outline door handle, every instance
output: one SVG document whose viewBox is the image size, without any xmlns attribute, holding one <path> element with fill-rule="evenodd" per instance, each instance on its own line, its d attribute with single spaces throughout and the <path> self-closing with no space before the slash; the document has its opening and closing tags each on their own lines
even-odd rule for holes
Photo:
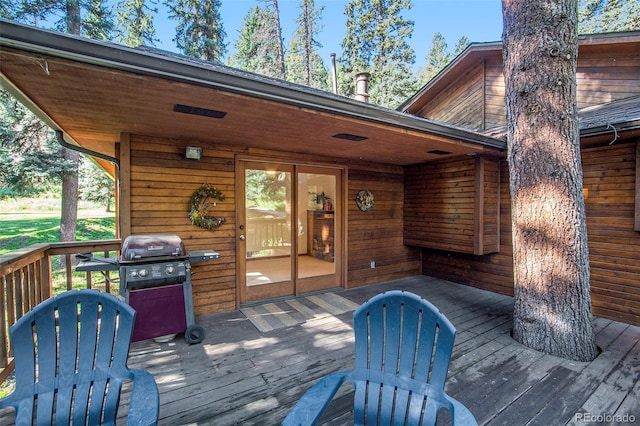
<svg viewBox="0 0 640 426">
<path fill-rule="evenodd" d="M 240 234 L 239 237 L 239 239 L 243 241 L 246 240 L 246 236 L 244 234 Z"/>
</svg>

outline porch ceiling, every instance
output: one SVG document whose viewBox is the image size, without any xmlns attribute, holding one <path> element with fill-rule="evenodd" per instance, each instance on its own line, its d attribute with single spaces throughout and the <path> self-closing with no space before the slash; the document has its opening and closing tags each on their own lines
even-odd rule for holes
<svg viewBox="0 0 640 426">
<path fill-rule="evenodd" d="M 155 50 L 129 48 L 41 30 L 3 21 L 0 30 L 0 83 L 55 129 L 63 131 L 69 139 L 85 148 L 115 157 L 115 145 L 122 132 L 209 143 L 318 155 L 402 165 L 443 158 L 432 151 L 446 152 L 450 156 L 477 153 L 498 153 L 505 148 L 505 142 L 455 127 L 330 94 Z M 222 119 L 193 115 L 173 111 L 177 104 L 227 113 Z M 340 133 L 366 137 L 363 141 L 357 142 L 333 137 Z"/>
</svg>

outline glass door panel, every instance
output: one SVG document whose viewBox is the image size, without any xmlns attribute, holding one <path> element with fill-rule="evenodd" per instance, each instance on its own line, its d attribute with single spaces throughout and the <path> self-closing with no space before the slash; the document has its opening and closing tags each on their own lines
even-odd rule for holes
<svg viewBox="0 0 640 426">
<path fill-rule="evenodd" d="M 340 286 L 339 266 L 341 239 L 339 216 L 340 186 L 340 170 L 305 167 L 300 166 L 297 173 L 298 221 L 303 230 L 298 237 L 297 276 L 297 287 L 298 293 L 314 291 Z"/>
<path fill-rule="evenodd" d="M 244 172 L 244 185 L 245 267 L 245 301 L 264 299 L 284 296 L 293 294 L 292 267 L 292 199 L 292 182 L 293 174 L 290 166 L 262 163 L 247 163 Z"/>
<path fill-rule="evenodd" d="M 342 285 L 342 201 L 342 170 L 252 161 L 240 161 L 237 171 L 238 187 L 238 268 L 240 303 L 283 297 L 338 287 Z"/>
</svg>

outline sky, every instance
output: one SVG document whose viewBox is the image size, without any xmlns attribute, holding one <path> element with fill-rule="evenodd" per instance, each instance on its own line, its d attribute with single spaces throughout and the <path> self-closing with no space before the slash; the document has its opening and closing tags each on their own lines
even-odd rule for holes
<svg viewBox="0 0 640 426">
<path fill-rule="evenodd" d="M 409 41 L 416 55 L 416 67 L 424 67 L 426 62 L 425 58 L 431 46 L 434 33 L 439 32 L 444 36 L 449 50 L 453 51 L 458 40 L 463 36 L 467 36 L 471 42 L 500 41 L 502 36 L 501 0 L 413 0 L 413 7 L 409 13 L 405 12 L 404 17 L 415 21 L 413 35 Z M 323 45 L 319 52 L 328 66 L 330 62 L 330 53 L 336 53 L 338 57 L 342 54 L 340 44 L 345 34 L 345 22 L 344 9 L 349 0 L 315 0 L 316 7 L 325 6 L 320 23 L 323 28 L 318 37 L 318 41 Z M 252 6 L 265 4 L 256 0 L 221 0 L 222 22 L 227 35 L 226 39 L 228 54 L 232 53 L 241 27 L 247 12 Z M 297 26 L 295 21 L 300 13 L 300 0 L 278 0 L 281 17 L 282 33 L 286 49 Z M 175 51 L 175 44 L 172 40 L 175 36 L 175 24 L 169 20 L 165 9 L 159 4 L 159 12 L 154 21 L 157 36 L 160 40 L 155 46 L 164 50 Z"/>
</svg>

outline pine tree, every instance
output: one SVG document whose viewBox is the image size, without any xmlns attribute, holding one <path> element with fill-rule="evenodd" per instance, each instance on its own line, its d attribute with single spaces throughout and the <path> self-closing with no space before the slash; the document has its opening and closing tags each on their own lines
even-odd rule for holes
<svg viewBox="0 0 640 426">
<path fill-rule="evenodd" d="M 289 81 L 315 88 L 323 90 L 329 90 L 329 73 L 321 57 L 317 52 L 322 46 L 315 38 L 321 28 L 319 24 L 320 17 L 324 7 L 315 9 L 314 0 L 301 0 L 300 4 L 301 14 L 296 20 L 298 26 L 293 36 L 289 46 L 286 62 L 287 76 Z"/>
<path fill-rule="evenodd" d="M 227 63 L 231 66 L 248 71 L 272 77 L 281 78 L 281 68 L 277 52 L 278 32 L 272 25 L 275 19 L 271 9 L 255 6 L 248 11 L 246 15 L 237 41 L 235 45 L 236 53 L 230 56 Z"/>
<path fill-rule="evenodd" d="M 130 47 L 137 47 L 143 45 L 154 46 L 156 41 L 155 36 L 155 30 L 153 26 L 153 14 L 157 13 L 156 0 L 122 0 L 117 6 L 116 11 L 117 29 L 118 33 L 116 41 Z"/>
<path fill-rule="evenodd" d="M 78 171 L 79 171 L 80 156 L 79 152 L 68 148 L 63 148 L 62 152 L 64 160 L 71 166 L 63 170 L 62 175 L 61 217 L 60 224 L 60 241 L 76 241 L 79 185 Z M 80 23 L 81 21 L 79 0 L 67 0 L 66 5 L 66 12 L 67 32 L 76 35 L 80 35 Z"/>
<path fill-rule="evenodd" d="M 10 19 L 14 19 L 15 15 L 15 10 L 16 6 L 13 1 L 7 0 L 0 0 L 0 18 Z"/>
<path fill-rule="evenodd" d="M 456 44 L 454 51 L 454 56 L 456 56 L 463 52 L 466 48 L 471 43 L 468 37 L 466 36 L 462 36 L 458 41 Z"/>
<path fill-rule="evenodd" d="M 364 30 L 365 26 L 361 21 L 366 9 L 370 7 L 370 0 L 361 0 L 359 1 L 351 1 L 345 6 L 346 26 L 346 32 L 345 37 L 341 43 L 343 50 L 342 54 L 339 58 L 339 71 L 338 75 L 339 93 L 348 97 L 353 97 L 355 94 L 355 77 L 358 72 L 367 72 L 370 67 L 370 53 L 373 47 L 365 44 Z"/>
<path fill-rule="evenodd" d="M 371 102 L 388 107 L 394 107 L 416 91 L 417 82 L 410 68 L 415 61 L 415 53 L 406 41 L 412 36 L 414 23 L 402 17 L 402 12 L 411 10 L 412 4 L 411 0 L 351 0 L 344 9 L 347 20 L 347 33 L 342 43 L 343 55 L 340 59 L 340 93 L 349 96 L 354 94 L 355 75 L 361 72 L 367 72 L 371 74 L 369 93 Z"/>
<path fill-rule="evenodd" d="M 179 0 L 175 1 L 165 1 L 165 5 L 169 8 L 171 18 L 178 20 L 175 39 L 176 45 L 185 55 L 209 61 L 220 61 L 226 52 L 226 46 L 224 42 L 226 35 L 219 10 L 221 6 L 221 0 Z"/>
<path fill-rule="evenodd" d="M 53 185 L 60 185 L 62 171 L 68 166 L 62 158 L 62 148 L 54 139 L 52 130 L 34 115 L 7 92 L 0 89 L 0 158 L 3 165 L 0 169 L 0 186 L 5 194 L 13 196 L 34 196 L 52 188 Z"/>
<path fill-rule="evenodd" d="M 66 16 L 65 12 L 66 4 L 65 0 L 53 0 L 49 1 L 35 0 L 22 0 L 13 4 L 10 10 L 13 10 L 13 18 L 19 21 L 35 26 L 40 26 L 49 20 L 54 15 L 63 15 L 62 19 L 58 20 L 55 24 L 58 31 L 66 31 Z"/>
<path fill-rule="evenodd" d="M 112 10 L 106 7 L 107 0 L 90 0 L 87 6 L 87 12 L 82 23 L 82 34 L 92 39 L 99 40 L 108 41 L 113 39 L 114 29 L 114 24 L 112 16 Z"/>
<path fill-rule="evenodd" d="M 440 32 L 436 32 L 432 39 L 432 46 L 426 57 L 426 65 L 422 77 L 422 81 L 427 82 L 431 80 L 436 75 L 451 61 L 451 55 L 447 50 L 447 44 L 444 37 Z"/>
<path fill-rule="evenodd" d="M 580 0 L 579 5 L 579 33 L 583 34 L 607 32 L 638 30 L 640 29 L 640 2 L 636 0 Z"/>
<path fill-rule="evenodd" d="M 110 213 L 112 203 L 114 198 L 115 188 L 115 181 L 108 175 L 102 169 L 89 159 L 82 157 L 80 165 L 80 198 L 83 200 L 101 203 L 105 206 L 105 211 Z"/>
<path fill-rule="evenodd" d="M 267 25 L 271 27 L 272 31 L 269 32 L 269 37 L 273 37 L 269 44 L 273 44 L 276 49 L 276 53 L 275 58 L 278 70 L 277 78 L 286 79 L 285 59 L 284 42 L 282 35 L 278 2 L 277 0 L 260 0 L 271 6 L 272 13 L 269 15 L 264 15 L 270 17 L 270 21 Z"/>
</svg>

